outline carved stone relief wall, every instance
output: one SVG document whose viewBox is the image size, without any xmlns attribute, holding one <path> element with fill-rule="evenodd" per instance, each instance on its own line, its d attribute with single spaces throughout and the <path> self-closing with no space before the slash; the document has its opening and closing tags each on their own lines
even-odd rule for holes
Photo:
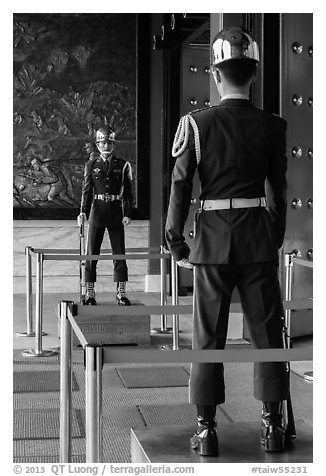
<svg viewBox="0 0 326 476">
<path fill-rule="evenodd" d="M 94 133 L 97 128 L 108 123 L 117 132 L 116 155 L 130 161 L 135 171 L 136 152 L 136 14 L 23 14 L 14 14 L 14 31 L 13 38 L 14 68 L 13 129 L 14 141 L 13 148 L 14 182 L 13 187 L 14 209 L 23 210 L 27 219 L 29 210 L 39 209 L 36 215 L 42 218 L 48 209 L 70 211 L 79 207 L 84 166 L 94 145 Z"/>
</svg>

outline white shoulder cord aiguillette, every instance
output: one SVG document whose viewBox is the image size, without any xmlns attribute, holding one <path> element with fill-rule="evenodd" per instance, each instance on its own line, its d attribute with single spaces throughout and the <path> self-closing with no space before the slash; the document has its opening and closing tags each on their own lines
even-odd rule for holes
<svg viewBox="0 0 326 476">
<path fill-rule="evenodd" d="M 177 157 L 181 155 L 185 150 L 188 144 L 189 136 L 189 122 L 192 127 L 194 132 L 194 136 L 196 155 L 197 163 L 199 164 L 201 157 L 200 143 L 199 134 L 199 130 L 197 125 L 194 119 L 191 115 L 187 114 L 187 115 L 181 117 L 175 136 L 173 145 L 172 150 L 172 156 Z"/>
</svg>

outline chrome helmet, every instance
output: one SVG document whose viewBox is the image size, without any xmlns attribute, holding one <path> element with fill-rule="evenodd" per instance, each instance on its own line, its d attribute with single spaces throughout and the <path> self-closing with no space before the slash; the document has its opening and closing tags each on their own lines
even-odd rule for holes
<svg viewBox="0 0 326 476">
<path fill-rule="evenodd" d="M 236 26 L 237 27 L 229 27 L 222 30 L 218 33 L 212 43 L 212 66 L 217 66 L 232 59 L 250 59 L 259 62 L 259 48 L 256 41 L 249 32 L 240 27 Z"/>
<path fill-rule="evenodd" d="M 110 128 L 101 127 L 101 128 L 96 131 L 96 143 L 107 140 L 113 142 L 115 141 L 115 132 Z"/>
</svg>

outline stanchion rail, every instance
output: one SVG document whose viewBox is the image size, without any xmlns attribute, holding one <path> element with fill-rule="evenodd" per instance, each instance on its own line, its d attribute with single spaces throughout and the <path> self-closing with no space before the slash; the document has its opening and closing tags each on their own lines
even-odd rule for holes
<svg viewBox="0 0 326 476">
<path fill-rule="evenodd" d="M 42 336 L 46 335 L 43 331 L 42 327 L 43 309 L 43 269 L 44 261 L 49 261 L 72 260 L 76 261 L 95 260 L 119 260 L 132 259 L 136 260 L 145 259 L 161 259 L 161 270 L 166 272 L 166 268 L 162 263 L 171 258 L 170 254 L 163 247 L 135 248 L 126 248 L 126 254 L 105 254 L 113 251 L 110 249 L 104 249 L 101 255 L 84 255 L 76 254 L 78 249 L 48 249 L 34 248 L 29 246 L 25 248 L 26 260 L 26 303 L 27 325 L 27 331 L 18 333 L 17 335 L 28 337 L 35 336 L 35 349 L 23 350 L 22 355 L 26 357 L 44 357 L 56 355 L 57 351 L 53 349 L 42 350 Z M 32 270 L 31 253 L 35 254 L 37 263 L 36 276 L 36 318 L 35 333 L 33 330 L 33 317 L 32 313 L 33 309 L 32 302 Z M 161 293 L 166 293 L 166 288 L 162 283 L 162 276 L 161 278 Z M 161 297 L 161 303 L 166 303 L 166 294 Z M 162 326 L 166 327 L 166 323 L 162 322 Z"/>
<path fill-rule="evenodd" d="M 99 255 L 86 255 L 64 254 L 48 254 L 44 253 L 44 260 L 55 261 L 65 260 L 70 261 L 74 261 L 95 260 L 99 261 L 101 260 L 105 261 L 116 260 L 135 259 L 133 260 L 150 259 L 170 259 L 169 255 L 162 253 L 137 253 L 129 254 Z"/>
<path fill-rule="evenodd" d="M 61 328 L 61 355 L 65 358 L 61 358 L 60 419 L 60 463 L 71 462 L 71 428 L 72 396 L 71 373 L 72 369 L 71 326 L 84 348 L 85 358 L 85 384 L 86 406 L 86 463 L 102 463 L 102 368 L 105 363 L 174 363 L 197 362 L 266 362 L 312 360 L 312 348 L 288 349 L 255 349 L 199 350 L 174 350 L 166 351 L 144 348 L 138 350 L 122 348 L 106 348 L 101 345 L 89 345 L 78 324 L 77 307 L 72 301 L 61 302 L 60 308 Z M 126 309 L 118 309 L 115 314 L 119 314 Z M 159 312 L 165 312 L 164 308 Z"/>
<path fill-rule="evenodd" d="M 42 337 L 44 334 L 42 327 L 43 305 L 43 263 L 47 260 L 72 260 L 76 261 L 93 260 L 117 260 L 132 259 L 136 260 L 147 259 L 160 259 L 161 263 L 161 305 L 167 312 L 173 309 L 172 317 L 173 321 L 173 350 L 179 350 L 179 311 L 177 314 L 178 306 L 178 278 L 177 265 L 175 259 L 161 245 L 160 252 L 156 252 L 158 248 L 131 248 L 127 249 L 125 254 L 106 255 L 105 253 L 98 255 L 87 255 L 73 254 L 78 250 L 72 249 L 43 249 L 28 247 L 26 249 L 27 263 L 27 285 L 26 289 L 27 293 L 27 332 L 19 335 L 35 336 L 35 349 L 23 351 L 23 356 L 51 356 L 55 354 L 56 350 L 42 350 Z M 291 300 L 292 292 L 292 268 L 294 262 L 304 266 L 311 267 L 312 263 L 295 257 L 291 254 L 287 254 L 285 263 L 286 269 L 286 293 L 284 306 L 286 310 L 286 321 L 288 330 L 287 337 L 290 343 L 290 324 L 291 310 L 311 309 L 311 300 Z M 32 285 L 32 277 L 30 255 L 32 251 L 36 254 L 37 262 L 36 316 L 36 329 L 35 333 L 33 332 L 32 309 L 31 303 Z M 166 301 L 165 274 L 162 279 L 162 273 L 167 272 L 164 264 L 167 259 L 171 259 L 172 293 L 172 308 L 166 307 Z M 161 313 L 161 328 L 162 332 L 166 332 L 166 314 Z M 241 306 L 235 304 L 233 310 L 231 304 L 231 312 L 242 312 Z M 193 306 L 189 306 L 190 314 Z M 112 250 L 108 249 L 103 251 L 109 252 Z M 133 315 L 128 313 L 128 309 L 125 315 Z M 142 253 L 133 253 L 137 250 Z M 184 315 L 187 309 L 183 309 Z M 131 250 L 132 254 L 128 254 Z"/>
<path fill-rule="evenodd" d="M 293 256 L 292 257 L 292 261 L 298 265 L 305 267 L 313 268 L 313 262 L 310 260 L 305 260 L 305 259 Z"/>
<path fill-rule="evenodd" d="M 77 249 L 49 249 L 37 248 L 29 247 L 31 252 L 35 253 L 60 254 L 78 254 L 79 256 L 79 250 Z M 142 247 L 144 248 L 139 247 L 141 248 L 126 248 L 125 251 L 127 253 L 132 253 L 134 252 L 138 253 L 149 252 L 158 252 L 160 251 L 160 247 Z M 101 254 L 105 254 L 108 253 L 112 254 L 112 249 L 108 248 L 106 248 L 101 250 Z"/>
</svg>

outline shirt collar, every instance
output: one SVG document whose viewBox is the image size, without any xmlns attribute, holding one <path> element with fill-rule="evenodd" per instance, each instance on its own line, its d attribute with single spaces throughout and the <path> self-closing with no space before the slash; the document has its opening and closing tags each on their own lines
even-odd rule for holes
<svg viewBox="0 0 326 476">
<path fill-rule="evenodd" d="M 100 156 L 104 163 L 106 163 L 106 162 L 111 160 L 112 156 L 112 155 L 113 154 L 109 155 L 106 159 L 101 153 Z"/>
<path fill-rule="evenodd" d="M 221 101 L 224 101 L 226 99 L 240 99 L 249 100 L 249 96 L 245 94 L 239 93 L 229 93 L 231 94 L 227 94 L 222 97 L 221 96 Z"/>
</svg>

